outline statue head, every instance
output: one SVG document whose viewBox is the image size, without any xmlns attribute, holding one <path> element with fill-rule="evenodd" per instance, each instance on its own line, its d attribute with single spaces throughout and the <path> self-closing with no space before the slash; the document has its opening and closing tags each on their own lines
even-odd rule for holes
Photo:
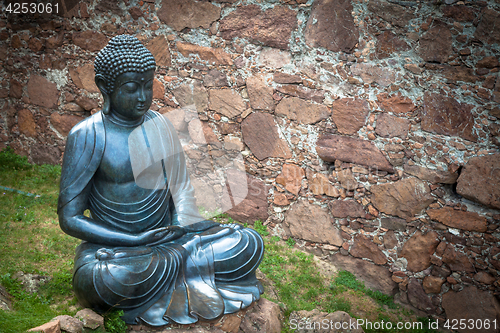
<svg viewBox="0 0 500 333">
<path fill-rule="evenodd" d="M 136 37 L 128 35 L 120 35 L 111 39 L 108 44 L 100 51 L 96 57 L 94 66 L 95 72 L 95 81 L 103 96 L 104 100 L 103 113 L 109 114 L 113 95 L 116 95 L 117 84 L 117 79 L 122 78 L 125 74 L 131 77 L 135 75 L 127 73 L 133 73 L 137 74 L 135 79 L 144 80 L 145 74 L 154 73 L 156 66 L 154 58 L 150 51 L 142 45 Z"/>
</svg>

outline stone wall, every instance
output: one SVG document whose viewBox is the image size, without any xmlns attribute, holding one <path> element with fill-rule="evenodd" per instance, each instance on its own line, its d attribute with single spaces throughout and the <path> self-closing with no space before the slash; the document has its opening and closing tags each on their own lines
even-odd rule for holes
<svg viewBox="0 0 500 333">
<path fill-rule="evenodd" d="M 176 128 L 194 128 L 183 108 L 195 104 L 208 143 L 202 152 L 216 159 L 219 148 L 241 151 L 251 186 L 248 197 L 229 213 L 237 220 L 252 223 L 259 218 L 279 236 L 296 238 L 298 245 L 359 275 L 369 286 L 397 296 L 399 300 L 440 318 L 491 318 L 498 316 L 500 253 L 498 226 L 500 219 L 500 81 L 498 77 L 500 50 L 500 1 L 278 0 L 155 0 L 114 2 L 66 0 L 60 3 L 60 15 L 16 15 L 2 11 L 0 25 L 0 109 L 0 148 L 9 146 L 35 163 L 61 163 L 67 132 L 80 120 L 99 110 L 103 102 L 93 81 L 93 58 L 112 36 L 123 33 L 134 34 L 154 53 L 158 66 L 154 83 L 153 109 L 165 114 L 176 110 Z"/>
</svg>

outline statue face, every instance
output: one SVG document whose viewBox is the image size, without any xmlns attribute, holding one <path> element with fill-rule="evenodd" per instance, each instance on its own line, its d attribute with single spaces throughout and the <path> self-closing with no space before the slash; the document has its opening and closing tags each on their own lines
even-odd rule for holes
<svg viewBox="0 0 500 333">
<path fill-rule="evenodd" d="M 149 109 L 152 102 L 153 90 L 154 70 L 150 70 L 142 73 L 138 72 L 128 72 L 121 74 L 116 78 L 114 91 L 110 94 L 110 104 L 111 112 L 116 116 L 128 120 L 133 120 L 142 117 Z"/>
</svg>

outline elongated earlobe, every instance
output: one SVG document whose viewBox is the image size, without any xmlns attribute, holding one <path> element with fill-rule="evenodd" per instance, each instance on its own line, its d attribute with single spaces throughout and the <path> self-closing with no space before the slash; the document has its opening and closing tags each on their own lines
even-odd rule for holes
<svg viewBox="0 0 500 333">
<path fill-rule="evenodd" d="M 101 93 L 103 97 L 104 101 L 103 105 L 102 112 L 107 115 L 110 111 L 110 98 L 109 93 L 106 87 L 107 86 L 106 81 L 103 75 L 101 74 L 96 74 L 95 78 L 95 82 Z"/>
<path fill-rule="evenodd" d="M 107 94 L 103 94 L 104 101 L 102 109 L 102 112 L 106 115 L 108 115 L 110 111 L 110 99 Z"/>
</svg>

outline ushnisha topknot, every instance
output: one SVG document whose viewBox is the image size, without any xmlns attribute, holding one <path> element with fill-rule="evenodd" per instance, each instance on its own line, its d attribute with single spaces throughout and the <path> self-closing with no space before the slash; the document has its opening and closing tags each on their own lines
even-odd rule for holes
<svg viewBox="0 0 500 333">
<path fill-rule="evenodd" d="M 111 39 L 107 45 L 100 51 L 96 57 L 94 67 L 96 74 L 101 74 L 104 78 L 106 82 L 106 88 L 111 93 L 114 89 L 115 79 L 121 74 L 128 72 L 144 72 L 156 68 L 156 63 L 154 58 L 150 51 L 135 37 L 130 35 L 118 35 Z"/>
</svg>

